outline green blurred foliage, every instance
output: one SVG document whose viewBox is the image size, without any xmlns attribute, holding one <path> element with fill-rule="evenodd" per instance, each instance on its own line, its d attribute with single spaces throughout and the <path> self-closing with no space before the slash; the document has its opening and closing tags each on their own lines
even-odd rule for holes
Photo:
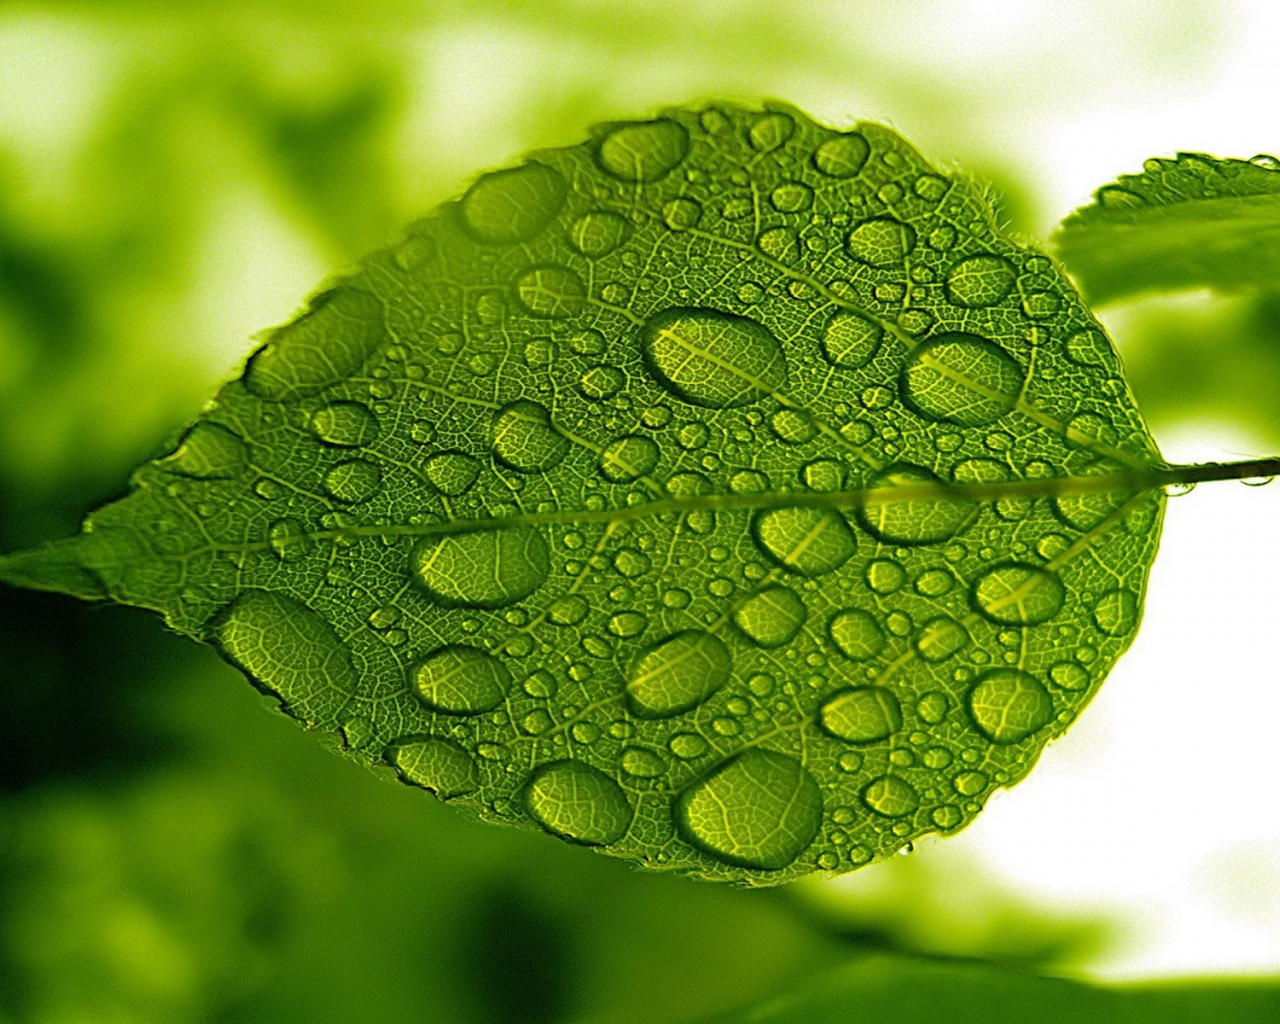
<svg viewBox="0 0 1280 1024">
<path fill-rule="evenodd" d="M 1105 101 L 1112 87 L 1041 54 L 1033 90 L 1016 54 L 969 54 L 949 63 L 918 43 L 948 3 L 602 2 L 425 2 L 86 0 L 6 5 L 0 13 L 0 474 L 0 550 L 70 534 L 86 509 L 122 491 L 130 467 L 162 450 L 251 347 L 250 333 L 287 318 L 322 278 L 479 174 L 529 148 L 577 142 L 587 124 L 712 95 L 749 100 L 778 95 L 833 120 L 886 118 L 933 157 L 962 164 L 1002 195 L 1002 217 L 1029 236 L 1054 219 L 1016 143 L 1036 104 L 1070 110 Z M 883 866 L 881 878 L 832 899 L 817 888 L 754 893 L 646 874 L 532 834 L 475 826 L 408 788 L 380 784 L 263 709 L 238 674 L 136 612 L 96 609 L 45 596 L 0 592 L 0 1021 L 676 1021 L 762 999 L 866 948 L 990 959 L 1041 970 L 1078 962 L 1105 934 L 1098 921 L 1054 919 L 969 871 L 964 909 L 949 896 L 958 884 L 911 857 Z M 1084 41 L 1104 49 L 1135 90 L 1192 88 L 1212 57 L 1221 24 L 1217 6 L 1169 0 L 1126 8 L 1087 0 L 1074 5 Z M 1229 310 L 1211 356 L 1189 329 L 1178 358 L 1212 362 L 1216 414 L 1267 419 L 1265 388 L 1280 375 L 1275 312 L 1265 302 Z M 1135 389 L 1157 423 L 1186 411 L 1182 381 L 1156 349 L 1177 333 L 1154 315 L 1127 320 Z M 1257 401 L 1240 403 L 1233 388 L 1256 378 Z"/>
</svg>

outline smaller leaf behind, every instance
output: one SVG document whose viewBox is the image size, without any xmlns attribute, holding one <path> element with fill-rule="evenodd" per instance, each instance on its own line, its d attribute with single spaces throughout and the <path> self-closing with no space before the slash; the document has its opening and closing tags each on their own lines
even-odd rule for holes
<svg viewBox="0 0 1280 1024">
<path fill-rule="evenodd" d="M 1200 288 L 1228 291 L 1273 287 L 1280 278 L 1280 161 L 1265 155 L 1248 160 L 1222 159 L 1202 154 L 1180 153 L 1175 159 L 1153 158 L 1146 161 L 1141 175 L 1126 175 L 1096 191 L 1094 202 L 1067 216 L 1053 241 L 1059 257 L 1075 277 L 1091 303 L 1100 304 L 1144 293 Z"/>
</svg>

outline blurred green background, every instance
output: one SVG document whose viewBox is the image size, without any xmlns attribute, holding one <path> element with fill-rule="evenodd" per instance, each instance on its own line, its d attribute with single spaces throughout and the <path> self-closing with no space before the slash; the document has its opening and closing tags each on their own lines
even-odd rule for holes
<svg viewBox="0 0 1280 1024">
<path fill-rule="evenodd" d="M 71 533 L 86 510 L 123 492 L 132 466 L 159 453 L 252 348 L 252 333 L 288 318 L 321 280 L 475 177 L 533 147 L 575 143 L 590 123 L 704 98 L 784 98 L 835 124 L 862 117 L 890 122 L 944 166 L 960 166 L 991 188 L 1010 230 L 1043 244 L 1054 223 L 1098 186 L 1153 154 L 1198 141 L 1133 130 L 1146 112 L 1194 103 L 1233 74 L 1262 3 L 1136 2 L 625 2 L 605 0 L 518 2 L 90 0 L 0 6 L 0 551 Z M 648 874 L 536 835 L 482 827 L 340 760 L 263 705 L 235 671 L 142 613 L 89 607 L 50 596 L 0 591 L 0 1021 L 221 1021 L 676 1022 L 746 1004 L 867 950 L 918 952 L 1062 973 L 1088 968 L 1127 927 L 1121 916 L 1047 905 L 969 855 L 899 857 L 851 886 L 803 885 L 756 893 Z M 1204 422 L 1266 450 L 1280 451 L 1280 293 L 1138 301 L 1112 313 L 1138 398 L 1159 437 Z M 1254 140 L 1233 156 L 1280 145 L 1272 111 L 1235 112 Z"/>
</svg>

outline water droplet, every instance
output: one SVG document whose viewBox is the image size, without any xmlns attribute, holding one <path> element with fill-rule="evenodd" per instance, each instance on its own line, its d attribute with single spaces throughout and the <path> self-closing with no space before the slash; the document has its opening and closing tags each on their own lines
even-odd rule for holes
<svg viewBox="0 0 1280 1024">
<path fill-rule="evenodd" d="M 480 649 L 465 645 L 451 645 L 433 651 L 414 663 L 409 672 L 413 694 L 432 710 L 456 715 L 473 715 L 492 710 L 504 700 L 511 683 L 511 676 L 500 660 Z"/>
<path fill-rule="evenodd" d="M 915 647 L 920 656 L 928 662 L 938 663 L 946 660 L 965 648 L 970 642 L 969 632 L 962 625 L 949 616 L 943 615 L 931 619 L 924 623 L 915 641 Z"/>
<path fill-rule="evenodd" d="M 709 748 L 709 742 L 699 734 L 683 732 L 673 735 L 668 744 L 668 747 L 674 755 L 684 760 L 690 760 L 700 757 L 706 753 Z"/>
<path fill-rule="evenodd" d="M 1027 564 L 1010 561 L 988 568 L 974 582 L 971 592 L 973 607 L 995 624 L 1022 626 L 1039 624 L 1052 618 L 1062 608 L 1065 597 L 1064 587 L 1057 574 L 1049 570 Z"/>
<path fill-rule="evenodd" d="M 309 606 L 281 593 L 252 589 L 244 591 L 214 617 L 210 633 L 226 657 L 247 673 L 259 688 L 275 695 L 292 714 L 312 724 L 335 730 L 344 719 L 344 712 L 358 682 L 350 651 L 328 622 Z"/>
<path fill-rule="evenodd" d="M 558 688 L 556 677 L 544 669 L 539 669 L 529 675 L 522 684 L 522 688 L 529 697 L 546 700 L 554 697 Z"/>
<path fill-rule="evenodd" d="M 653 750 L 645 747 L 632 746 L 623 749 L 619 763 L 624 772 L 636 778 L 655 778 L 662 775 L 666 769 L 666 765 L 660 754 Z"/>
<path fill-rule="evenodd" d="M 1087 328 L 1072 334 L 1066 341 L 1065 350 L 1069 359 L 1079 365 L 1089 367 L 1106 367 L 1113 361 L 1112 349 L 1109 341 L 1099 329 Z"/>
<path fill-rule="evenodd" d="M 268 529 L 268 539 L 273 552 L 282 562 L 289 563 L 300 560 L 308 554 L 311 549 L 311 541 L 304 525 L 296 519 L 287 518 L 273 522 Z"/>
<path fill-rule="evenodd" d="M 784 407 L 774 413 L 769 420 L 771 428 L 780 441 L 790 444 L 803 444 L 813 439 L 818 432 L 811 416 L 805 411 Z"/>
<path fill-rule="evenodd" d="M 562 760 L 542 765 L 536 769 L 525 791 L 525 804 L 530 815 L 548 832 L 581 844 L 602 846 L 612 844 L 623 837 L 630 825 L 633 811 L 623 791 L 617 782 L 597 769 L 577 760 Z"/>
<path fill-rule="evenodd" d="M 702 208 L 698 202 L 687 198 L 677 198 L 667 203 L 663 208 L 663 220 L 667 227 L 674 231 L 684 231 L 695 227 L 701 218 Z"/>
<path fill-rule="evenodd" d="M 941 569 L 930 569 L 922 573 L 915 581 L 914 588 L 919 595 L 934 598 L 943 596 L 951 590 L 955 581 L 951 573 Z"/>
<path fill-rule="evenodd" d="M 475 482 L 482 468 L 477 460 L 461 452 L 455 451 L 445 451 L 433 455 L 424 463 L 424 472 L 431 484 L 441 493 L 448 496 L 455 496 L 465 493 Z"/>
<path fill-rule="evenodd" d="M 854 743 L 869 743 L 884 740 L 902 727 L 901 709 L 897 698 L 887 689 L 877 686 L 840 689 L 823 703 L 819 712 L 819 722 L 827 732 L 839 739 Z"/>
<path fill-rule="evenodd" d="M 986 308 L 1002 301 L 1012 289 L 1016 278 L 1016 271 L 1007 259 L 990 254 L 981 254 L 963 259 L 948 272 L 945 283 L 947 295 L 950 301 L 958 305 L 971 308 Z"/>
<path fill-rule="evenodd" d="M 806 609 L 803 601 L 791 588 L 780 585 L 775 585 L 766 588 L 747 599 L 734 613 L 734 622 L 747 638 L 764 648 L 780 647 L 791 642 L 804 624 L 806 616 Z"/>
<path fill-rule="evenodd" d="M 611 253 L 626 241 L 632 230 L 630 223 L 620 215 L 606 211 L 591 211 L 580 217 L 570 226 L 568 236 L 570 244 L 581 254 L 590 258 L 601 258 Z"/>
<path fill-rule="evenodd" d="M 580 377 L 578 387 L 580 393 L 589 400 L 602 401 L 614 396 L 622 389 L 626 382 L 626 378 L 622 370 L 608 364 L 598 364 L 587 369 Z"/>
<path fill-rule="evenodd" d="M 856 537 L 842 515 L 829 509 L 795 507 L 769 510 L 758 514 L 752 524 L 756 542 L 764 554 L 781 567 L 793 573 L 808 577 L 816 577 L 836 570 L 856 552 Z"/>
<path fill-rule="evenodd" d="M 1057 314 L 1061 305 L 1061 300 L 1055 292 L 1047 291 L 1028 292 L 1024 297 L 1022 303 L 1022 309 L 1025 315 L 1031 319 L 1042 320 L 1050 318 Z"/>
<path fill-rule="evenodd" d="M 832 640 L 844 655 L 854 661 L 866 661 L 878 655 L 885 648 L 886 640 L 883 630 L 871 614 L 861 609 L 847 609 L 837 613 L 830 621 L 828 629 Z"/>
<path fill-rule="evenodd" d="M 914 412 L 928 419 L 965 426 L 979 426 L 993 423 L 1012 409 L 1019 399 L 1023 383 L 1023 371 L 1006 352 L 992 342 L 972 334 L 952 332 L 937 336 L 912 350 L 902 373 L 901 388 L 903 399 Z"/>
<path fill-rule="evenodd" d="M 881 595 L 888 595 L 898 592 L 905 584 L 907 577 L 906 572 L 898 562 L 888 559 L 876 559 L 868 564 L 865 573 L 865 577 L 868 587 L 874 592 Z"/>
<path fill-rule="evenodd" d="M 234 475 L 248 462 L 248 450 L 243 440 L 230 430 L 215 423 L 201 421 L 192 426 L 185 434 L 174 452 L 156 463 L 164 470 L 197 479 L 224 479 Z"/>
<path fill-rule="evenodd" d="M 486 244 L 509 244 L 528 241 L 539 235 L 559 212 L 567 198 L 568 186 L 563 176 L 551 166 L 537 162 L 529 162 L 520 167 L 497 171 L 482 176 L 465 193 L 459 204 L 460 220 L 465 231 L 476 241 Z"/>
<path fill-rule="evenodd" d="M 380 423 L 367 406 L 357 402 L 347 401 L 338 401 L 320 408 L 313 414 L 310 425 L 313 434 L 324 443 L 340 447 L 359 447 L 369 445 L 378 437 Z"/>
<path fill-rule="evenodd" d="M 796 262 L 800 253 L 798 239 L 794 231 L 784 227 L 775 227 L 766 230 L 757 237 L 756 244 L 762 253 L 778 263 L 789 264 Z"/>
<path fill-rule="evenodd" d="M 831 459 L 816 459 L 802 466 L 801 478 L 804 485 L 814 491 L 823 492 L 833 492 L 841 490 L 845 483 L 845 468 L 842 463 Z"/>
<path fill-rule="evenodd" d="M 870 146 L 864 136 L 854 131 L 830 138 L 819 146 L 813 156 L 814 167 L 826 176 L 837 178 L 849 178 L 859 173 L 867 161 L 870 151 Z"/>
<path fill-rule="evenodd" d="M 946 830 L 953 829 L 962 822 L 962 814 L 958 808 L 950 804 L 946 804 L 935 807 L 931 813 L 931 819 L 938 828 Z"/>
<path fill-rule="evenodd" d="M 932 691 L 922 696 L 916 705 L 916 713 L 921 720 L 927 724 L 934 725 L 941 723 L 945 718 L 950 708 L 950 701 L 946 694 L 939 691 Z"/>
<path fill-rule="evenodd" d="M 940 496 L 890 500 L 867 504 L 857 510 L 856 517 L 860 525 L 878 540 L 886 544 L 912 546 L 940 543 L 953 538 L 969 527 L 977 513 L 975 504 L 950 499 L 943 494 L 941 481 L 928 469 L 900 462 L 883 470 L 870 481 L 870 488 L 910 488 L 925 492 L 937 488 Z"/>
<path fill-rule="evenodd" d="M 883 775 L 870 782 L 862 791 L 862 799 L 866 806 L 877 815 L 888 818 L 900 818 L 911 814 L 919 807 L 919 796 L 910 783 L 896 776 Z"/>
<path fill-rule="evenodd" d="M 1095 195 L 1097 201 L 1100 205 L 1109 209 L 1127 209 L 1139 207 L 1146 205 L 1145 197 L 1116 185 L 1109 185 L 1098 189 Z"/>
<path fill-rule="evenodd" d="M 1049 669 L 1049 681 L 1055 686 L 1072 691 L 1082 691 L 1087 689 L 1092 681 L 1088 671 L 1076 662 L 1066 661 L 1056 663 Z"/>
<path fill-rule="evenodd" d="M 656 469 L 661 453 L 656 443 L 648 437 L 637 435 L 625 435 L 614 440 L 600 453 L 599 470 L 607 480 L 617 483 L 627 483 L 649 475 Z"/>
<path fill-rule="evenodd" d="M 515 281 L 515 292 L 518 302 L 532 316 L 548 319 L 562 319 L 571 316 L 579 310 L 586 298 L 586 287 L 579 275 L 568 267 L 552 264 L 541 264 L 528 268 Z"/>
<path fill-rule="evenodd" d="M 987 787 L 989 779 L 985 772 L 977 770 L 959 772 L 951 782 L 957 793 L 964 796 L 973 797 L 982 793 Z"/>
<path fill-rule="evenodd" d="M 1138 595 L 1129 589 L 1118 588 L 1108 591 L 1099 597 L 1093 609 L 1093 619 L 1098 628 L 1104 633 L 1110 636 L 1125 636 L 1136 628 L 1140 615 L 1140 607 Z"/>
<path fill-rule="evenodd" d="M 782 183 L 774 188 L 770 195 L 770 202 L 779 212 L 788 213 L 800 212 L 811 207 L 813 200 L 813 192 L 811 188 L 803 183 L 791 181 Z"/>
<path fill-rule="evenodd" d="M 760 152 L 770 152 L 782 146 L 793 134 L 795 126 L 794 120 L 788 115 L 775 110 L 764 114 L 755 120 L 748 132 L 748 140 L 752 148 Z"/>
<path fill-rule="evenodd" d="M 918 197 L 928 202 L 937 202 L 945 196 L 950 187 L 947 180 L 936 175 L 926 174 L 917 178 L 913 184 L 913 190 Z"/>
<path fill-rule="evenodd" d="M 1054 715 L 1052 701 L 1042 684 L 1027 672 L 1010 668 L 989 669 L 980 675 L 967 696 L 968 709 L 978 730 L 992 742 L 1001 745 L 1019 742 L 1046 725 Z"/>
<path fill-rule="evenodd" d="M 685 630 L 668 637 L 647 650 L 636 662 L 625 686 L 630 711 L 642 718 L 665 718 L 684 713 L 704 702 L 728 681 L 732 667 L 731 655 L 723 642 L 713 635 L 700 630 Z"/>
<path fill-rule="evenodd" d="M 1073 495 L 1069 494 L 1060 495 L 1052 499 L 1051 506 L 1060 519 L 1068 525 L 1082 531 L 1092 530 L 1120 509 L 1133 496 L 1131 491 L 1115 489 L 1102 492 Z M 1078 475 L 1087 476 L 1103 475 L 1116 472 L 1119 467 L 1102 461 L 1086 468 Z"/>
<path fill-rule="evenodd" d="M 598 153 L 599 163 L 605 171 L 624 181 L 647 183 L 660 180 L 683 161 L 689 149 L 689 135 L 683 125 L 668 119 L 660 119 L 655 121 L 622 124 L 613 128 L 602 141 Z"/>
<path fill-rule="evenodd" d="M 587 616 L 589 609 L 589 605 L 586 599 L 580 595 L 572 594 L 560 597 L 553 601 L 548 608 L 547 617 L 552 624 L 560 626 L 575 626 L 582 622 Z"/>
<path fill-rule="evenodd" d="M 631 610 L 617 612 L 610 618 L 608 628 L 613 635 L 623 639 L 627 639 L 638 635 L 646 629 L 648 624 L 647 618 L 643 613 Z"/>
<path fill-rule="evenodd" d="M 410 554 L 409 567 L 414 581 L 430 596 L 445 606 L 496 608 L 512 604 L 530 595 L 546 580 L 550 565 L 549 547 L 541 533 L 533 527 L 514 526 L 503 528 L 425 538 L 415 544 Z"/>
<path fill-rule="evenodd" d="M 879 217 L 863 221 L 850 232 L 846 241 L 846 248 L 852 258 L 876 268 L 886 268 L 900 264 L 915 249 L 916 239 L 914 228 L 891 217 Z"/>
<path fill-rule="evenodd" d="M 363 459 L 353 459 L 339 463 L 330 469 L 324 479 L 324 486 L 329 495 L 336 500 L 349 504 L 364 501 L 377 492 L 381 482 L 381 473 L 376 464 Z"/>
<path fill-rule="evenodd" d="M 787 366 L 783 350 L 774 335 L 760 323 L 752 319 L 707 308 L 674 308 L 667 309 L 649 318 L 643 327 L 642 344 L 646 365 L 658 382 L 684 401 L 712 408 L 735 407 L 751 403 L 786 386 Z"/>
<path fill-rule="evenodd" d="M 788 866 L 807 848 L 819 832 L 822 816 L 822 796 L 818 785 L 799 760 L 775 751 L 751 747 L 725 762 L 687 788 L 677 799 L 676 819 L 684 839 L 724 862 L 750 868 L 774 870 Z"/>
<path fill-rule="evenodd" d="M 569 442 L 553 427 L 548 410 L 539 403 L 527 400 L 519 400 L 507 404 L 495 414 L 493 424 L 493 443 L 495 454 L 502 463 L 515 470 L 528 473 L 545 471 L 559 464 L 568 450 Z"/>
<path fill-rule="evenodd" d="M 290 323 L 271 332 L 266 343 L 250 358 L 243 377 L 246 388 L 258 397 L 271 401 L 282 401 L 305 397 L 347 378 L 370 358 L 385 338 L 383 304 L 372 295 L 346 288 L 324 292 L 312 299 L 308 311 Z"/>
<path fill-rule="evenodd" d="M 387 747 L 384 756 L 405 782 L 427 789 L 442 800 L 448 800 L 474 791 L 479 786 L 479 772 L 473 759 L 461 746 L 447 739 L 432 737 L 410 737 L 401 739 Z"/>
<path fill-rule="evenodd" d="M 848 369 L 858 369 L 868 364 L 878 351 L 882 341 L 883 329 L 879 324 L 860 314 L 842 312 L 835 315 L 825 329 L 821 343 L 823 354 L 834 365 Z"/>
</svg>

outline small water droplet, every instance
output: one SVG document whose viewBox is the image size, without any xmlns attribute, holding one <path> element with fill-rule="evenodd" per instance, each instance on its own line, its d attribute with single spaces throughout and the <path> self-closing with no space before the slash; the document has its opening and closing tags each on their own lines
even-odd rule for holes
<svg viewBox="0 0 1280 1024">
<path fill-rule="evenodd" d="M 568 193 L 568 184 L 557 170 L 543 163 L 532 161 L 519 167 L 492 172 L 481 177 L 468 189 L 459 203 L 460 220 L 465 232 L 476 241 L 486 244 L 511 244 L 528 241 L 539 235 L 561 210 Z"/>
<path fill-rule="evenodd" d="M 791 642 L 802 627 L 806 617 L 806 609 L 803 600 L 791 588 L 781 585 L 773 585 L 751 596 L 734 612 L 734 622 L 744 635 L 760 647 L 773 648 L 783 646 Z"/>
<path fill-rule="evenodd" d="M 954 304 L 970 308 L 986 308 L 1001 302 L 1012 290 L 1017 274 L 1007 259 L 990 254 L 981 254 L 966 258 L 955 265 L 947 274 L 945 285 L 948 298 Z"/>
<path fill-rule="evenodd" d="M 835 178 L 847 178 L 858 174 L 865 164 L 870 153 L 870 146 L 865 137 L 855 131 L 833 137 L 822 143 L 814 153 L 813 160 L 814 167 L 823 174 Z"/>
<path fill-rule="evenodd" d="M 648 649 L 633 666 L 625 687 L 629 707 L 633 713 L 642 718 L 666 718 L 681 714 L 703 703 L 729 680 L 732 667 L 731 655 L 723 642 L 711 634 L 700 630 L 685 630 L 668 637 Z"/>
<path fill-rule="evenodd" d="M 902 373 L 901 386 L 903 399 L 912 410 L 926 419 L 966 426 L 980 426 L 995 422 L 1015 406 L 1021 393 L 1023 382 L 1023 371 L 1005 351 L 990 341 L 972 334 L 949 332 L 935 337 L 911 350 Z"/>
<path fill-rule="evenodd" d="M 455 742 L 446 739 L 433 737 L 405 737 L 388 746 L 384 755 L 387 761 L 394 766 L 404 781 L 426 789 L 444 801 L 473 792 L 479 785 L 479 772 L 471 755 Z"/>
<path fill-rule="evenodd" d="M 647 122 L 625 123 L 615 127 L 603 138 L 598 151 L 598 161 L 604 170 L 615 177 L 627 182 L 650 183 L 663 178 L 684 160 L 689 148 L 689 132 L 680 124 L 667 118 Z"/>
<path fill-rule="evenodd" d="M 325 490 L 336 500 L 350 504 L 356 503 L 366 500 L 378 491 L 381 483 L 381 473 L 376 464 L 363 459 L 353 459 L 339 463 L 330 469 L 324 479 Z"/>
<path fill-rule="evenodd" d="M 850 232 L 846 240 L 846 248 L 849 255 L 856 260 L 876 268 L 885 268 L 899 265 L 915 249 L 917 235 L 911 226 L 890 217 L 879 217 L 863 221 Z"/>
<path fill-rule="evenodd" d="M 990 621 L 999 625 L 1027 626 L 1042 623 L 1050 619 L 1060 611 L 1065 599 L 1065 591 L 1059 576 L 1052 571 L 1027 564 L 1009 561 L 990 567 L 975 579 L 971 592 L 973 607 Z"/>
<path fill-rule="evenodd" d="M 967 706 L 973 721 L 979 731 L 993 743 L 1004 745 L 1021 741 L 1047 724 L 1053 717 L 1053 704 L 1045 688 L 1035 677 L 1024 671 L 1010 668 L 996 668 L 983 672 L 968 693 Z"/>
<path fill-rule="evenodd" d="M 410 554 L 409 567 L 412 578 L 430 596 L 446 606 L 496 608 L 512 604 L 530 595 L 546 580 L 550 566 L 549 548 L 541 532 L 532 527 L 515 526 L 502 529 L 486 530 L 423 539 L 415 544 Z"/>
<path fill-rule="evenodd" d="M 801 576 L 816 577 L 836 570 L 852 557 L 856 550 L 856 537 L 843 517 L 837 512 L 826 509 L 795 507 L 769 510 L 758 514 L 753 520 L 753 534 L 762 552 L 782 568 Z"/>
<path fill-rule="evenodd" d="M 436 650 L 417 660 L 410 669 L 411 688 L 414 695 L 432 710 L 459 715 L 473 715 L 492 710 L 504 700 L 511 683 L 510 673 L 497 658 L 477 648 L 466 645 L 451 645 Z"/>
<path fill-rule="evenodd" d="M 559 464 L 569 449 L 569 441 L 554 428 L 548 410 L 542 404 L 529 400 L 520 400 L 506 404 L 495 414 L 493 424 L 493 444 L 495 454 L 502 463 L 517 471 L 529 473 L 546 471 Z"/>
<path fill-rule="evenodd" d="M 642 347 L 647 367 L 660 384 L 682 400 L 710 408 L 725 408 L 746 405 L 786 386 L 787 366 L 781 345 L 767 327 L 752 319 L 707 308 L 673 307 L 648 318 L 642 330 Z"/>
<path fill-rule="evenodd" d="M 919 807 L 919 796 L 915 789 L 904 779 L 890 775 L 882 775 L 869 783 L 862 792 L 863 803 L 874 813 L 885 818 L 900 818 L 912 814 Z"/>
<path fill-rule="evenodd" d="M 902 727 L 901 709 L 897 698 L 887 689 L 877 686 L 840 689 L 825 701 L 819 711 L 819 723 L 829 733 L 839 739 L 854 743 L 869 743 L 884 740 Z"/>
<path fill-rule="evenodd" d="M 626 241 L 631 233 L 631 225 L 626 219 L 615 213 L 607 211 L 591 211 L 576 219 L 568 230 L 569 243 L 581 254 L 590 258 L 601 258 L 610 254 Z"/>
</svg>

